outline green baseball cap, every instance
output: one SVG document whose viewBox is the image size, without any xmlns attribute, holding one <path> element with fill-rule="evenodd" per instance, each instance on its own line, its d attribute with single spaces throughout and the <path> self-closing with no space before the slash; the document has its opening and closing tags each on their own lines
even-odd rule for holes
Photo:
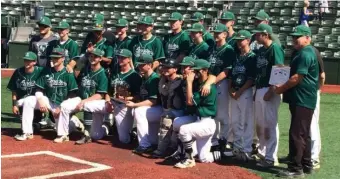
<svg viewBox="0 0 340 179">
<path fill-rule="evenodd" d="M 256 33 L 266 33 L 270 34 L 274 33 L 272 31 L 272 27 L 270 25 L 266 24 L 260 24 L 255 28 L 256 29 L 251 32 Z"/>
<path fill-rule="evenodd" d="M 301 25 L 297 26 L 294 30 L 294 32 L 289 35 L 293 36 L 309 36 L 310 38 L 311 34 L 311 31 L 309 27 L 304 25 Z"/>
<path fill-rule="evenodd" d="M 121 18 L 119 19 L 118 19 L 117 23 L 114 25 L 117 27 L 128 27 L 129 23 L 126 19 Z"/>
<path fill-rule="evenodd" d="M 39 25 L 45 25 L 51 27 L 52 25 L 51 26 L 51 22 L 50 18 L 49 18 L 45 16 L 44 16 L 42 17 L 41 17 L 39 21 L 36 23 Z"/>
<path fill-rule="evenodd" d="M 249 31 L 245 30 L 240 30 L 236 35 L 234 38 L 236 40 L 251 39 L 252 35 Z"/>
<path fill-rule="evenodd" d="M 194 62 L 195 60 L 190 56 L 186 56 L 186 58 L 185 56 L 180 64 L 179 62 L 179 65 L 184 66 L 194 66 Z"/>
<path fill-rule="evenodd" d="M 137 24 L 141 24 L 152 25 L 154 24 L 154 19 L 150 16 L 141 16 L 138 20 Z"/>
<path fill-rule="evenodd" d="M 219 19 L 222 20 L 235 20 L 235 16 L 234 13 L 233 13 L 229 11 L 223 11 L 223 12 L 220 17 Z"/>
<path fill-rule="evenodd" d="M 192 16 L 190 20 L 193 21 L 197 22 L 204 19 L 204 15 L 203 14 L 199 12 L 195 12 Z"/>
<path fill-rule="evenodd" d="M 91 53 L 97 56 L 103 57 L 102 56 L 104 55 L 104 51 L 101 50 L 97 48 L 94 48 L 92 52 L 89 53 Z"/>
<path fill-rule="evenodd" d="M 201 59 L 197 59 L 196 61 L 195 59 L 194 66 L 193 65 L 192 69 L 197 70 L 210 68 L 210 64 L 207 60 Z"/>
<path fill-rule="evenodd" d="M 64 57 L 65 55 L 65 50 L 61 48 L 54 48 L 51 55 L 50 56 L 51 58 L 55 57 L 56 58 Z"/>
<path fill-rule="evenodd" d="M 153 57 L 151 55 L 147 54 L 142 54 L 138 59 L 136 63 L 138 65 L 144 64 L 148 64 L 153 63 Z"/>
<path fill-rule="evenodd" d="M 203 25 L 199 23 L 196 23 L 192 25 L 191 29 L 189 29 L 186 31 L 193 32 L 204 32 L 204 26 Z"/>
<path fill-rule="evenodd" d="M 22 58 L 25 60 L 36 61 L 37 60 L 37 56 L 34 52 L 30 51 L 26 52 L 24 57 Z"/>
<path fill-rule="evenodd" d="M 129 58 L 133 57 L 132 56 L 132 52 L 130 50 L 126 49 L 120 49 L 116 55 L 119 56 Z"/>
<path fill-rule="evenodd" d="M 256 16 L 252 18 L 254 18 L 258 20 L 265 21 L 269 21 L 269 17 L 270 18 L 268 14 L 262 9 L 256 14 Z"/>
<path fill-rule="evenodd" d="M 57 25 L 56 29 L 70 29 L 70 25 L 65 21 L 61 21 L 60 23 L 59 21 L 58 27 Z"/>
<path fill-rule="evenodd" d="M 226 26 L 226 25 L 219 23 L 217 25 L 216 23 L 211 31 L 214 32 L 220 33 L 221 32 L 228 32 L 228 30 Z"/>
<path fill-rule="evenodd" d="M 95 22 L 95 24 L 93 28 L 93 31 L 102 31 L 104 29 L 104 25 L 103 22 Z"/>
<path fill-rule="evenodd" d="M 183 19 L 183 17 L 181 13 L 177 12 L 173 12 L 169 18 L 169 21 L 182 21 Z"/>
<path fill-rule="evenodd" d="M 98 22 L 104 22 L 104 15 L 103 15 L 99 13 L 95 14 L 93 17 L 93 21 Z"/>
</svg>

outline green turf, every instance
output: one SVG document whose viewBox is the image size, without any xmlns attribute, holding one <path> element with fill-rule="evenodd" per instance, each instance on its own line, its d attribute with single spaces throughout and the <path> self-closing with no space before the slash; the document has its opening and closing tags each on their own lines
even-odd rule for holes
<svg viewBox="0 0 340 179">
<path fill-rule="evenodd" d="M 338 133 L 340 126 L 340 95 L 323 94 L 321 97 L 321 109 L 320 124 L 322 141 L 321 164 L 321 169 L 312 175 L 308 175 L 307 179 L 308 178 L 313 179 L 335 179 L 340 178 L 340 172 L 337 170 L 340 168 L 340 164 L 338 162 L 340 151 L 339 133 Z M 11 115 L 12 111 L 11 106 L 11 94 L 6 88 L 9 79 L 1 79 L 1 100 L 1 128 L 16 128 L 20 127 L 20 120 L 16 118 Z M 279 149 L 279 157 L 287 156 L 288 151 L 288 131 L 290 120 L 290 116 L 287 104 L 282 103 L 280 108 L 279 115 L 280 138 Z M 264 178 L 275 178 L 275 175 L 268 171 L 263 170 L 259 171 L 261 169 L 254 167 L 245 167 L 248 168 L 252 168 L 251 171 L 256 173 Z M 284 165 L 280 165 L 280 167 L 287 167 Z"/>
</svg>

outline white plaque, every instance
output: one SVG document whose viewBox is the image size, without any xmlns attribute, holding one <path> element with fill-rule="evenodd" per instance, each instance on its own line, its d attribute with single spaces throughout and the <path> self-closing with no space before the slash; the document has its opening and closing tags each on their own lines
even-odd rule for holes
<svg viewBox="0 0 340 179">
<path fill-rule="evenodd" d="M 286 66 L 278 67 L 280 66 L 273 66 L 271 72 L 269 83 L 271 85 L 279 85 L 283 84 L 287 82 L 290 76 L 290 67 Z"/>
</svg>

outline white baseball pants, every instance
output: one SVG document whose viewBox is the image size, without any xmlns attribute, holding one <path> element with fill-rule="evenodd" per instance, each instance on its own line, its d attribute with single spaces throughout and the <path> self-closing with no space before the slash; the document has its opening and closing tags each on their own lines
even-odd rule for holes
<svg viewBox="0 0 340 179">
<path fill-rule="evenodd" d="M 245 90 L 243 94 L 240 96 L 238 100 L 231 98 L 231 113 L 232 123 L 234 135 L 234 147 L 245 153 L 250 153 L 252 150 L 252 145 L 254 130 L 253 106 L 253 93 L 252 88 L 248 88 L 250 89 Z"/>
<path fill-rule="evenodd" d="M 320 107 L 320 90 L 318 90 L 316 108 L 315 108 L 311 123 L 310 135 L 311 137 L 311 157 L 313 161 L 320 162 L 319 157 L 319 155 L 321 151 L 321 138 L 319 125 Z"/>
<path fill-rule="evenodd" d="M 214 135 L 216 128 L 216 124 L 214 120 L 210 117 L 204 117 L 206 118 L 202 118 L 198 121 L 187 124 L 182 125 L 179 130 L 179 139 L 183 142 L 188 142 L 193 140 L 194 138 L 196 141 L 197 151 L 199 158 L 200 161 L 204 163 L 209 163 L 214 161 L 213 155 L 210 151 L 212 145 L 211 140 L 213 135 Z M 182 120 L 180 116 L 178 120 Z M 188 121 L 188 118 L 184 120 Z"/>
<path fill-rule="evenodd" d="M 225 79 L 216 84 L 218 96 L 217 99 L 217 111 L 215 119 L 216 126 L 216 130 L 214 135 L 213 136 L 212 141 L 213 145 L 218 145 L 218 139 L 227 139 L 230 126 L 229 123 L 230 118 L 229 111 L 229 100 L 228 83 L 227 79 Z"/>
<path fill-rule="evenodd" d="M 138 107 L 133 110 L 133 115 L 136 121 L 138 139 L 139 143 L 139 146 L 144 147 L 149 147 L 153 144 L 157 145 L 158 141 L 158 133 L 160 126 L 160 121 L 163 110 L 161 106 L 141 106 L 143 107 Z"/>
<path fill-rule="evenodd" d="M 266 87 L 265 88 L 257 89 L 255 99 L 255 115 L 256 129 L 259 140 L 259 152 L 263 157 L 264 155 L 266 160 L 277 161 L 277 155 L 279 140 L 278 117 L 278 111 L 281 100 L 281 96 L 276 94 L 275 93 L 269 101 L 264 101 L 263 98 L 266 93 L 270 88 Z"/>
<path fill-rule="evenodd" d="M 183 116 L 175 118 L 173 124 L 173 130 L 174 134 L 172 136 L 172 140 L 175 140 L 174 138 L 176 137 L 176 141 L 178 138 L 178 134 L 181 126 L 184 125 L 192 123 L 198 120 L 198 118 L 195 114 L 195 116 L 189 115 L 191 116 Z M 197 147 L 193 147 L 193 156 L 197 155 Z M 196 143 L 196 141 L 193 142 L 192 146 L 197 146 Z M 182 152 L 180 147 L 178 145 L 178 151 L 181 152 Z"/>
</svg>

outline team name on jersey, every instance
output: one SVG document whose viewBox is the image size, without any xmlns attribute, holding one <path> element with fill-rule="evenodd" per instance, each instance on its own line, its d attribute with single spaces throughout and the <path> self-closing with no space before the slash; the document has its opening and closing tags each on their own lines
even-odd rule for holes
<svg viewBox="0 0 340 179">
<path fill-rule="evenodd" d="M 219 57 L 215 55 L 215 51 L 214 54 L 211 55 L 209 59 L 209 63 L 210 62 L 212 66 L 221 66 L 223 63 L 222 59 L 221 61 Z"/>
<path fill-rule="evenodd" d="M 233 75 L 235 74 L 239 74 L 242 73 L 242 74 L 246 72 L 246 67 L 245 69 L 244 65 L 238 65 L 240 66 L 235 66 L 232 71 Z"/>
<path fill-rule="evenodd" d="M 66 87 L 67 85 L 67 83 L 61 80 L 56 80 L 52 78 L 54 77 L 49 77 L 47 74 L 46 78 L 47 76 L 47 84 L 50 88 L 55 87 Z"/>
<path fill-rule="evenodd" d="M 137 45 L 134 46 L 135 51 L 134 49 L 135 53 L 133 54 L 137 57 L 139 57 L 143 55 L 143 54 L 147 54 L 152 56 L 154 55 L 153 51 L 149 49 L 145 49 L 144 47 L 144 49 Z"/>
<path fill-rule="evenodd" d="M 265 53 L 262 52 L 257 58 L 257 64 L 256 64 L 258 69 L 259 68 L 260 68 L 268 65 L 268 61 L 267 60 L 265 57 Z"/>
<path fill-rule="evenodd" d="M 93 87 L 94 87 L 98 84 L 93 80 L 91 79 L 87 76 L 83 78 L 81 82 L 81 86 L 86 88 Z"/>
<path fill-rule="evenodd" d="M 179 49 L 179 45 L 177 44 L 169 43 L 167 47 L 168 47 L 168 51 L 175 51 Z"/>
<path fill-rule="evenodd" d="M 29 88 L 33 88 L 35 85 L 35 81 L 29 81 L 18 79 L 16 82 L 17 89 L 18 88 L 22 90 L 27 90 Z"/>
</svg>

